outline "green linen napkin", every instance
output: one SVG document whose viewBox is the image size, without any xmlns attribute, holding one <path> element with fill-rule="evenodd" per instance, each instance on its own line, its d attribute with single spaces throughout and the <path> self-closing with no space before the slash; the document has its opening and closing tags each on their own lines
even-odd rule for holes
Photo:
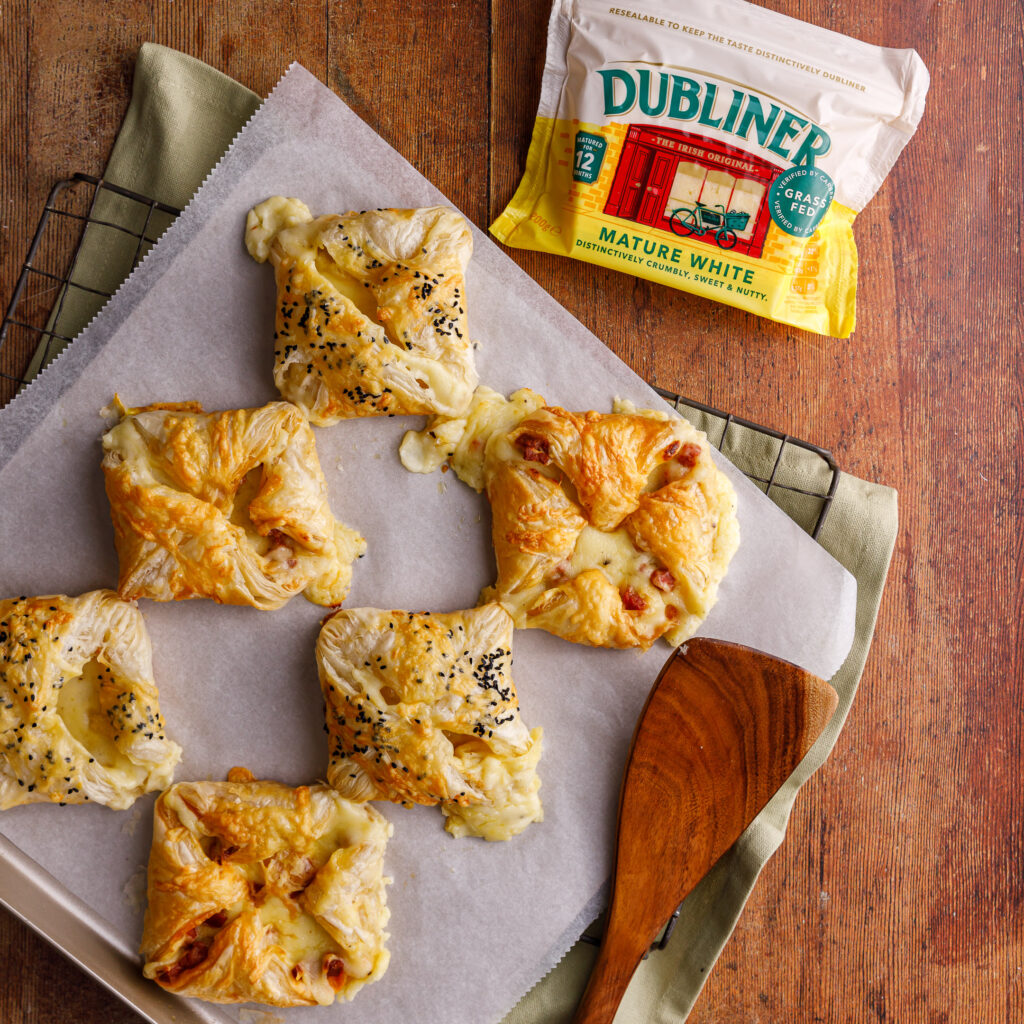
<svg viewBox="0 0 1024 1024">
<path fill-rule="evenodd" d="M 730 935 L 762 867 L 781 842 L 797 791 L 830 753 L 849 710 L 867 656 L 897 530 L 896 493 L 891 489 L 843 474 L 818 541 L 858 579 L 856 638 L 846 662 L 831 682 L 839 694 L 838 712 L 801 765 L 764 811 L 686 901 L 667 947 L 644 960 L 628 991 L 618 1020 L 680 1023 L 687 1016 L 713 964 Z M 144 44 L 138 56 L 131 103 L 105 174 L 106 180 L 182 208 L 259 104 L 257 95 L 194 58 L 154 44 Z M 507 1015 L 504 1024 L 553 1024 L 570 1020 L 595 956 L 594 946 L 581 942 Z M 824 494 L 831 469 L 816 454 L 787 445 L 776 473 L 769 496 L 807 530 L 816 521 L 821 501 L 786 488 Z M 684 407 L 679 408 L 716 442 L 724 437 L 723 451 L 747 473 L 769 478 L 780 443 L 755 431 L 726 426 L 721 419 Z M 124 243 L 107 232 L 88 236 L 79 262 L 82 273 L 94 274 L 113 290 L 131 267 L 124 264 Z M 97 310 L 94 302 L 91 309 L 66 306 L 61 316 L 62 333 L 73 336 Z"/>
<path fill-rule="evenodd" d="M 262 100 L 259 96 L 203 62 L 162 46 L 146 43 L 138 55 L 131 102 L 104 174 L 104 180 L 178 210 L 184 207 Z M 54 339 L 39 345 L 24 377 L 31 381 L 44 363 L 57 355 L 67 343 L 61 339 L 76 337 L 133 269 L 140 240 L 120 227 L 155 241 L 171 223 L 174 215 L 102 189 L 97 194 L 67 286 L 58 297 L 45 329 Z M 142 256 L 151 243 L 143 243 Z"/>
</svg>

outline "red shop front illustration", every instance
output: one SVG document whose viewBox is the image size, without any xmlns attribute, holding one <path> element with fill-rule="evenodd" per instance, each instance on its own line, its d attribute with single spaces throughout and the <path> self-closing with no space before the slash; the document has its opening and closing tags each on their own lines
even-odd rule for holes
<svg viewBox="0 0 1024 1024">
<path fill-rule="evenodd" d="M 630 125 L 604 211 L 605 213 L 759 258 L 770 219 L 767 194 L 772 183 L 784 169 L 733 146 L 703 136 L 676 129 L 647 125 Z"/>
</svg>

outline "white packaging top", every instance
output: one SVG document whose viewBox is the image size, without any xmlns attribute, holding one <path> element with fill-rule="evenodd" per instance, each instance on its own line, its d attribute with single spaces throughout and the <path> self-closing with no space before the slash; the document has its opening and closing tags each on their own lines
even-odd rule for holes
<svg viewBox="0 0 1024 1024">
<path fill-rule="evenodd" d="M 775 163 L 819 167 L 834 180 L 836 201 L 859 212 L 878 189 L 921 120 L 929 84 L 929 72 L 915 50 L 880 47 L 738 0 L 648 0 L 635 6 L 618 7 L 596 0 L 555 0 L 549 26 L 548 51 L 538 115 L 596 123 L 637 115 L 649 122 L 683 127 L 740 147 Z"/>
</svg>

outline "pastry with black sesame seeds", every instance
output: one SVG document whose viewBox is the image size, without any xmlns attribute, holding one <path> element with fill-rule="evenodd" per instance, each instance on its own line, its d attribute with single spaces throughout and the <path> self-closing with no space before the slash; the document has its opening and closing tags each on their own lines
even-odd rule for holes
<svg viewBox="0 0 1024 1024">
<path fill-rule="evenodd" d="M 317 644 L 317 660 L 325 705 L 329 744 L 328 781 L 344 795 L 357 800 L 383 799 L 405 804 L 440 804 L 451 835 L 506 840 L 543 818 L 536 767 L 541 753 L 542 729 L 526 729 L 511 674 L 513 620 L 497 603 L 466 611 L 427 613 L 360 608 L 337 612 L 324 623 Z"/>
<path fill-rule="evenodd" d="M 169 786 L 181 754 L 180 747 L 166 737 L 153 675 L 151 644 L 140 610 L 110 591 L 98 590 L 76 597 L 65 596 L 23 597 L 0 601 L 0 810 L 31 803 L 81 804 L 92 801 L 115 809 L 126 809 L 142 794 Z"/>
<path fill-rule="evenodd" d="M 473 248 L 468 222 L 454 210 L 441 207 L 414 209 L 383 209 L 314 218 L 303 202 L 275 195 L 248 212 L 245 235 L 246 247 L 255 260 L 274 264 L 277 290 L 274 378 L 281 395 L 303 408 L 314 425 L 323 426 L 354 417 L 433 414 L 458 415 L 468 406 L 478 378 L 467 323 L 464 274 Z"/>
</svg>

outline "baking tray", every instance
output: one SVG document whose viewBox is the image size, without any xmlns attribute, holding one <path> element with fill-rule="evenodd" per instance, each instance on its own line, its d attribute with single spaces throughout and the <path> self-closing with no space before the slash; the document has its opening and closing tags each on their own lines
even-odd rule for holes
<svg viewBox="0 0 1024 1024">
<path fill-rule="evenodd" d="M 87 174 L 77 173 L 56 183 L 46 201 L 0 328 L 0 404 L 1 408 L 69 343 L 141 260 L 179 211 L 156 200 Z M 233 1020 L 214 1006 L 175 997 L 142 979 L 137 952 L 123 943 L 101 917 L 0 834 L 0 903 L 153 1024 L 202 1022 L 206 1024 L 233 1024 Z M 841 473 L 830 452 L 810 443 L 656 386 L 655 390 L 682 415 L 699 425 L 718 448 L 728 447 L 734 431 L 755 431 L 768 447 L 770 471 L 745 474 L 778 503 L 791 509 L 794 498 L 803 504 L 801 519 L 811 536 L 817 537 L 827 518 Z M 780 480 L 780 470 L 793 450 L 821 462 L 821 488 L 810 490 Z M 82 254 L 98 236 L 118 244 L 104 246 L 109 258 L 99 278 L 91 277 Z M 678 910 L 651 949 L 656 952 L 668 941 Z M 586 942 L 599 942 L 599 925 L 581 936 Z"/>
</svg>

